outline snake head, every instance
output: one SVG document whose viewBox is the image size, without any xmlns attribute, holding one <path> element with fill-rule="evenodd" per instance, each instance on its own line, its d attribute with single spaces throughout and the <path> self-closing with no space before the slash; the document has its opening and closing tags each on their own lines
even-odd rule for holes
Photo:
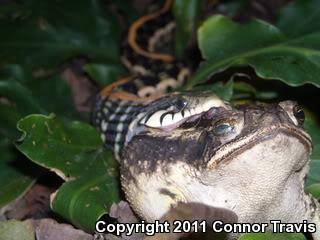
<svg viewBox="0 0 320 240">
<path fill-rule="evenodd" d="M 189 92 L 187 93 L 175 93 L 160 99 L 151 103 L 147 110 L 146 114 L 140 119 L 140 124 L 150 128 L 154 128 L 166 131 L 171 131 L 177 128 L 186 122 L 194 122 L 198 120 L 202 117 L 213 113 L 213 109 L 223 108 L 227 110 L 230 106 L 214 94 L 210 92 Z"/>
</svg>

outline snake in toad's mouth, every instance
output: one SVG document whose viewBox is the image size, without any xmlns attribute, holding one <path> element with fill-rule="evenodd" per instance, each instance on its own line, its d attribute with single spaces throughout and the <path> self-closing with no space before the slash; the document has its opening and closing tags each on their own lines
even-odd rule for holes
<svg viewBox="0 0 320 240">
<path fill-rule="evenodd" d="M 93 123 L 99 130 L 106 147 L 114 151 L 116 158 L 120 158 L 123 147 L 131 140 L 133 136 L 147 128 L 154 128 L 165 131 L 171 131 L 185 123 L 195 122 L 202 117 L 209 117 L 218 108 L 227 108 L 228 106 L 214 94 L 209 92 L 189 92 L 179 93 L 171 91 L 179 88 L 184 85 L 190 75 L 190 70 L 185 62 L 169 54 L 157 52 L 157 49 L 166 44 L 172 37 L 175 26 L 170 10 L 172 0 L 166 0 L 164 6 L 158 11 L 144 16 L 136 20 L 131 26 L 128 32 L 128 36 L 123 45 L 121 60 L 131 74 L 131 76 L 122 78 L 103 89 L 98 96 L 93 111 Z"/>
</svg>

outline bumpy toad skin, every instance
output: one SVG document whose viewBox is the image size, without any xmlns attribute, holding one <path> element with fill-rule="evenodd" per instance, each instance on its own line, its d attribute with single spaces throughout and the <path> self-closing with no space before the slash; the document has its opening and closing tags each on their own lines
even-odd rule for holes
<svg viewBox="0 0 320 240">
<path fill-rule="evenodd" d="M 170 133 L 152 129 L 135 136 L 125 149 L 121 164 L 122 185 L 128 200 L 136 212 L 149 222 L 158 219 L 172 207 L 179 202 L 199 202 L 210 206 L 224 208 L 234 211 L 238 216 L 238 222 L 262 223 L 271 220 L 279 220 L 290 223 L 301 222 L 305 220 L 316 223 L 318 231 L 313 235 L 315 240 L 320 240 L 320 210 L 319 203 L 309 195 L 304 192 L 304 180 L 308 171 L 309 159 L 312 149 L 311 137 L 303 130 L 299 112 L 295 103 L 290 101 L 285 101 L 278 104 L 268 105 L 245 105 L 230 109 L 223 109 L 210 119 L 204 119 L 195 126 L 181 127 Z"/>
</svg>

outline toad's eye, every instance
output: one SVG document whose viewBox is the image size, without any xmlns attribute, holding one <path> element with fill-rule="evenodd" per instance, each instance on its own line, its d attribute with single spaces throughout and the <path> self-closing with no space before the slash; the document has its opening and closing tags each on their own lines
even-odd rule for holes
<svg viewBox="0 0 320 240">
<path fill-rule="evenodd" d="M 295 106 L 293 110 L 294 117 L 295 117 L 299 125 L 302 126 L 304 122 L 305 118 L 305 114 L 301 106 Z"/>
<path fill-rule="evenodd" d="M 215 134 L 220 136 L 223 135 L 230 133 L 234 130 L 234 126 L 227 122 L 221 122 L 223 123 L 219 123 L 215 126 L 214 131 Z"/>
<path fill-rule="evenodd" d="M 185 108 L 188 104 L 187 100 L 180 98 L 178 99 L 177 100 L 174 105 L 175 105 L 175 106 L 178 110 L 179 111 L 180 111 Z"/>
</svg>

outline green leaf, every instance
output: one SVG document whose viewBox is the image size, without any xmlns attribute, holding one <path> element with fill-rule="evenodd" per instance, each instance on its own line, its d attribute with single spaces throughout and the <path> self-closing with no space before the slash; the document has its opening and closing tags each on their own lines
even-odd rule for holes
<svg viewBox="0 0 320 240">
<path fill-rule="evenodd" d="M 0 239 L 3 240 L 14 240 L 18 239 L 23 240 L 35 240 L 35 237 L 34 228 L 31 222 L 22 222 L 14 220 L 9 220 L 11 221 L 0 221 Z"/>
<path fill-rule="evenodd" d="M 306 119 L 304 126 L 307 132 L 311 135 L 313 143 L 313 152 L 311 156 L 310 171 L 309 171 L 306 185 L 308 186 L 315 183 L 320 183 L 320 128 L 318 124 L 317 123 L 316 119 L 310 116 L 309 115 Z"/>
<path fill-rule="evenodd" d="M 301 0 L 297 0 L 290 3 L 283 8 L 279 13 L 278 19 L 276 25 L 281 31 L 291 38 L 293 38 L 313 33 L 315 29 L 320 30 L 320 0 L 307 0 L 309 1 Z"/>
<path fill-rule="evenodd" d="M 8 65 L 0 69 L 0 95 L 8 100 L 8 103 L 0 103 L 0 133 L 1 133 L 13 140 L 17 138 L 16 122 L 22 117 L 32 113 L 46 113 L 53 112 L 58 113 L 65 117 L 74 117 L 79 115 L 76 110 L 74 105 L 70 87 L 66 81 L 59 76 L 55 75 L 42 79 L 35 79 L 30 72 L 18 65 Z M 65 104 L 56 104 L 62 102 Z"/>
<path fill-rule="evenodd" d="M 32 112 L 28 112 L 28 114 L 35 113 L 43 113 L 47 114 L 53 112 L 62 116 L 66 118 L 69 117 L 75 117 L 79 118 L 79 115 L 75 107 L 70 86 L 65 79 L 58 75 L 54 75 L 44 79 L 28 79 L 25 84 L 29 88 L 32 93 L 33 97 L 37 103 L 41 106 L 42 112 L 36 111 Z"/>
<path fill-rule="evenodd" d="M 4 104 L 0 104 L 0 135 L 3 135 L 13 140 L 17 138 L 18 138 L 19 134 L 16 128 L 16 124 L 17 122 L 21 117 L 16 108 L 12 106 Z"/>
<path fill-rule="evenodd" d="M 0 95 L 10 100 L 16 104 L 17 109 L 20 113 L 24 115 L 33 112 L 41 112 L 43 111 L 37 102 L 32 95 L 32 92 L 27 88 L 25 86 L 18 82 L 13 79 L 9 79 L 5 80 L 0 79 Z"/>
<path fill-rule="evenodd" d="M 121 29 L 117 20 L 113 12 L 108 8 L 104 6 L 102 0 L 76 1 L 63 1 L 59 0 L 51 1 L 44 1 L 29 0 L 21 2 L 12 12 L 12 15 L 18 15 L 19 17 L 2 20 L 0 23 L 0 35 L 2 36 L 0 40 L 0 63 L 19 63 L 25 66 L 33 68 L 38 68 L 42 67 L 53 68 L 63 60 L 74 56 L 85 55 L 96 61 L 101 61 L 115 63 L 119 63 L 119 44 Z M 21 14 L 22 7 L 24 14 Z"/>
<path fill-rule="evenodd" d="M 200 10 L 200 7 L 203 1 L 201 0 L 174 0 L 173 5 L 173 11 L 175 16 L 176 24 L 176 28 L 175 51 L 177 56 L 181 57 L 185 49 L 190 42 L 195 26 L 196 26 Z"/>
<path fill-rule="evenodd" d="M 320 183 L 315 183 L 317 184 L 313 184 L 307 187 L 306 190 L 306 191 L 311 193 L 315 198 L 320 199 Z"/>
<path fill-rule="evenodd" d="M 4 67 L 0 68 L 0 95 L 12 102 L 15 107 L 17 114 L 24 115 L 34 112 L 42 112 L 43 110 L 38 103 L 34 97 L 32 91 L 26 86 L 28 82 L 32 77 L 31 73 L 27 73 L 21 66 L 17 65 L 7 65 Z"/>
<path fill-rule="evenodd" d="M 7 100 L 0 103 L 0 135 L 1 139 L 0 148 L 0 181 L 2 184 L 0 194 L 0 207 L 5 207 L 22 195 L 32 186 L 36 178 L 44 172 L 37 165 L 25 160 L 23 156 L 14 151 L 11 141 L 15 140 L 20 135 L 16 128 L 16 123 L 22 116 L 32 112 L 42 112 L 43 110 L 34 97 L 32 91 L 25 86 L 27 80 L 31 75 L 27 75 L 20 66 L 11 65 L 1 69 L 0 74 L 0 95 L 4 97 Z"/>
<path fill-rule="evenodd" d="M 268 100 L 272 99 L 273 100 L 278 97 L 279 97 L 279 93 L 275 91 L 262 90 L 258 90 L 247 82 L 237 81 L 234 84 L 234 94 L 232 98 L 234 100 L 253 98 L 257 100 Z"/>
<path fill-rule="evenodd" d="M 0 140 L 0 181 L 1 185 L 0 190 L 0 208 L 4 207 L 25 193 L 33 184 L 35 180 L 35 175 L 27 174 L 31 172 L 38 174 L 32 170 L 39 170 L 29 163 L 21 159 L 17 160 L 16 158 L 17 156 L 13 150 L 11 142 L 6 138 L 0 135 L 1 139 Z"/>
<path fill-rule="evenodd" d="M 315 160 L 310 162 L 310 170 L 307 177 L 307 181 L 306 186 L 308 186 L 315 183 L 320 183 L 320 173 L 319 175 L 320 169 L 320 162 L 319 160 Z"/>
<path fill-rule="evenodd" d="M 207 85 L 200 86 L 194 89 L 199 90 L 208 90 L 213 92 L 219 97 L 223 99 L 223 100 L 230 101 L 233 95 L 233 91 L 234 83 L 233 79 L 231 78 L 228 82 L 224 83 L 220 81 L 210 85 L 209 84 Z"/>
<path fill-rule="evenodd" d="M 45 113 L 54 112 L 63 114 L 65 116 L 71 116 L 75 115 L 75 109 L 73 105 L 73 101 L 70 87 L 64 79 L 57 75 L 53 75 L 45 78 L 35 78 L 32 73 L 32 72 L 20 65 L 7 65 L 0 70 L 0 91 L 2 90 L 2 94 L 11 101 L 20 109 L 19 113 L 23 116 L 32 113 Z M 57 104 L 59 102 L 63 102 L 63 105 Z M 3 90 L 1 88 L 2 85 Z"/>
<path fill-rule="evenodd" d="M 305 121 L 304 126 L 307 132 L 311 135 L 314 146 L 313 151 L 311 158 L 312 159 L 316 161 L 320 161 L 320 129 L 319 124 L 318 124 L 316 119 L 312 116 L 307 116 L 306 120 Z"/>
<path fill-rule="evenodd" d="M 32 79 L 32 75 L 31 72 L 27 72 L 21 65 L 13 64 L 10 64 L 6 65 L 1 68 L 0 69 L 0 79 L 8 79 L 12 78 L 21 83 L 25 83 L 29 80 Z"/>
<path fill-rule="evenodd" d="M 71 222 L 75 225 L 89 231 L 94 231 L 95 222 L 106 213 L 108 213 L 109 208 L 114 202 L 118 202 L 120 199 L 119 195 L 120 190 L 120 186 L 118 182 L 118 176 L 116 172 L 108 166 L 100 165 L 104 171 L 104 173 L 98 172 L 99 173 L 85 174 L 84 176 L 80 177 L 73 181 L 68 182 L 62 186 L 54 196 L 52 204 L 52 209 Z M 100 156 L 99 159 L 104 161 L 105 156 Z M 97 169 L 92 169 L 93 171 Z"/>
<path fill-rule="evenodd" d="M 299 233 L 275 233 L 267 232 L 265 233 L 251 233 L 242 235 L 239 239 L 240 240 L 271 240 L 269 239 L 276 240 L 304 240 L 306 239 L 303 234 Z"/>
<path fill-rule="evenodd" d="M 100 87 L 104 87 L 117 80 L 121 74 L 125 73 L 125 71 L 123 67 L 119 65 L 105 64 L 86 64 L 84 67 L 85 71 L 89 74 L 89 76 L 93 79 L 98 83 Z"/>
<path fill-rule="evenodd" d="M 245 77 L 251 79 L 249 75 L 237 73 L 232 76 L 229 81 L 225 83 L 221 81 L 216 82 L 212 84 L 199 85 L 194 88 L 196 90 L 205 90 L 203 91 L 209 90 L 215 93 L 221 98 L 226 101 L 237 100 L 252 98 L 259 100 L 274 99 L 278 97 L 278 93 L 274 91 L 260 90 L 259 91 L 252 86 L 248 83 L 237 80 L 237 77 Z"/>
<path fill-rule="evenodd" d="M 117 163 L 111 155 L 111 153 L 104 150 L 100 137 L 93 127 L 84 123 L 78 122 L 61 121 L 53 115 L 46 116 L 42 115 L 30 115 L 18 121 L 18 129 L 24 133 L 16 147 L 31 160 L 36 163 L 55 172 L 67 182 L 55 193 L 52 203 L 53 210 L 79 227 L 88 230 L 93 230 L 95 222 L 101 216 L 107 212 L 112 203 L 119 201 L 119 189 Z"/>
<path fill-rule="evenodd" d="M 216 15 L 210 18 L 200 27 L 198 34 L 198 39 L 201 51 L 203 56 L 206 60 L 200 67 L 196 73 L 188 83 L 188 89 L 196 84 L 204 81 L 210 76 L 231 66 L 252 66 L 255 70 L 258 76 L 265 79 L 277 79 L 291 86 L 300 86 L 308 82 L 320 88 L 319 74 L 320 76 L 320 29 L 315 26 L 308 34 L 293 38 L 284 34 L 276 27 L 262 21 L 256 20 L 243 25 L 238 24 L 223 16 Z"/>
<path fill-rule="evenodd" d="M 230 1 L 232 2 L 225 1 L 219 2 L 216 7 L 219 14 L 225 15 L 232 18 L 241 13 L 241 11 L 245 11 L 249 6 L 249 0 L 240 0 L 236 1 Z"/>
<path fill-rule="evenodd" d="M 233 95 L 234 81 L 232 77 L 229 81 L 224 84 L 221 82 L 217 82 L 217 83 L 212 85 L 212 89 L 218 96 L 224 100 L 229 101 L 230 101 Z"/>
</svg>

